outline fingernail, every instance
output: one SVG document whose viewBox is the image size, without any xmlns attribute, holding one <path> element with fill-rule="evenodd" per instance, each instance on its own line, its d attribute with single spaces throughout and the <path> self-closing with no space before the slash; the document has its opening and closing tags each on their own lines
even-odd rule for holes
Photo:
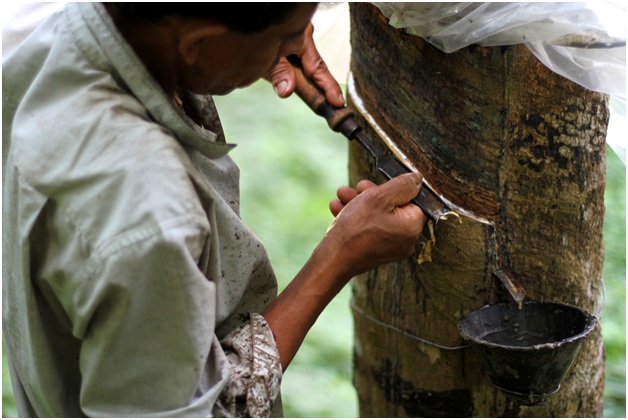
<svg viewBox="0 0 628 420">
<path fill-rule="evenodd" d="M 288 82 L 284 81 L 280 81 L 275 87 L 275 91 L 277 95 L 281 96 L 286 90 L 288 86 Z"/>
<path fill-rule="evenodd" d="M 345 104 L 345 100 L 342 94 L 340 94 L 339 97 L 338 96 L 340 102 L 342 102 L 342 104 Z"/>
</svg>

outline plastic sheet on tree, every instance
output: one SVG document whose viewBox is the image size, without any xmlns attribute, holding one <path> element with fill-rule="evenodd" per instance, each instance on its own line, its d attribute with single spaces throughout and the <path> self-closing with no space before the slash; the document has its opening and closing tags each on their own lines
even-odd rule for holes
<svg viewBox="0 0 628 420">
<path fill-rule="evenodd" d="M 503 46 L 523 43 L 545 65 L 551 70 L 591 90 L 610 94 L 626 100 L 626 7 L 623 2 L 567 3 L 512 2 L 508 3 L 479 2 L 422 3 L 374 3 L 390 21 L 390 25 L 423 38 L 444 52 L 449 53 L 473 44 L 484 46 Z"/>
</svg>

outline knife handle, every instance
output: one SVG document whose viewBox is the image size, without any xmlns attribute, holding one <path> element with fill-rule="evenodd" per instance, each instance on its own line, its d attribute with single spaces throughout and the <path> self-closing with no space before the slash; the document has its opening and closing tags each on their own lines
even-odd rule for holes
<svg viewBox="0 0 628 420">
<path fill-rule="evenodd" d="M 316 85 L 313 81 L 304 74 L 301 63 L 298 57 L 289 55 L 288 60 L 292 65 L 294 70 L 296 82 L 296 93 L 308 106 L 316 114 L 324 118 L 332 130 L 344 134 L 347 138 L 352 139 L 354 134 L 359 131 L 359 127 L 353 118 L 353 113 L 351 109 L 347 107 L 337 108 L 332 107 L 327 101 L 323 90 Z"/>
</svg>

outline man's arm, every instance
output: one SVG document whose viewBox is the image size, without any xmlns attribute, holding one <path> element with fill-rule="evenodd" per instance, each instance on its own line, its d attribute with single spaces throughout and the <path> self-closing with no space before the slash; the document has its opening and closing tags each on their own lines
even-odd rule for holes
<svg viewBox="0 0 628 420">
<path fill-rule="evenodd" d="M 412 173 L 395 178 L 380 186 L 371 185 L 344 205 L 323 239 L 303 268 L 286 288 L 262 314 L 269 324 L 275 336 L 283 369 L 287 367 L 299 348 L 305 336 L 324 308 L 352 277 L 382 264 L 409 257 L 413 252 L 427 218 L 418 207 L 408 202 L 419 193 L 421 179 Z"/>
</svg>

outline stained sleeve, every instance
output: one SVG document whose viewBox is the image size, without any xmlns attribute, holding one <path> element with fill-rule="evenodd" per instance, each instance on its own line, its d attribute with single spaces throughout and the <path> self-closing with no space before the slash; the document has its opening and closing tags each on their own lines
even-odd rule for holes
<svg viewBox="0 0 628 420">
<path fill-rule="evenodd" d="M 280 389 L 281 385 L 282 369 L 278 351 L 273 334 L 264 318 L 258 314 L 250 314 L 250 318 L 247 323 L 235 330 L 222 341 L 222 345 L 232 366 L 232 374 L 220 396 L 220 415 L 239 417 L 270 417 L 281 415 Z"/>
</svg>

